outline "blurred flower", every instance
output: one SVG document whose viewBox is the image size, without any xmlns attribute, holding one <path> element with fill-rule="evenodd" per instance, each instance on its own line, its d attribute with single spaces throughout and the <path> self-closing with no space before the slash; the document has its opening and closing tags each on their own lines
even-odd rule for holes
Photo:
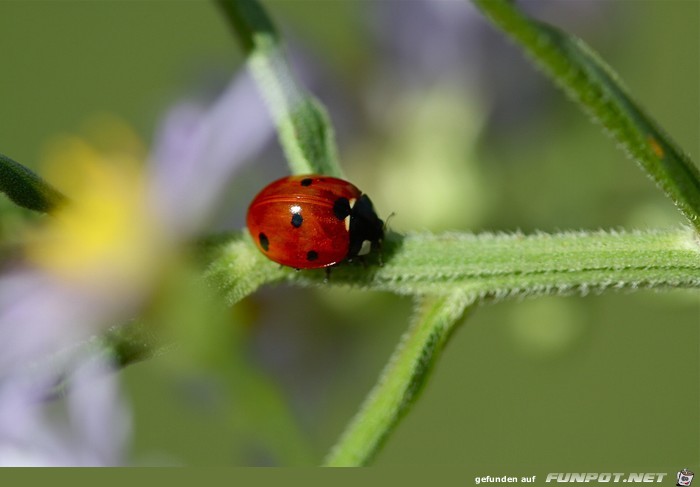
<svg viewBox="0 0 700 487">
<path fill-rule="evenodd" d="M 66 397 L 69 416 L 65 424 L 50 420 L 45 401 L 46 390 L 52 386 L 50 375 L 44 374 L 41 382 L 36 376 L 29 380 L 25 377 L 4 381 L 0 390 L 0 466 L 99 466 L 116 465 L 122 463 L 123 449 L 130 430 L 130 420 L 118 392 L 116 377 L 109 373 L 109 364 L 94 357 L 85 357 L 84 361 L 77 363 L 72 375 L 71 387 Z"/>
<path fill-rule="evenodd" d="M 212 211 L 226 190 L 236 169 L 260 151 L 274 133 L 274 125 L 249 73 L 243 70 L 230 84 L 212 106 L 208 108 L 194 101 L 185 101 L 173 107 L 167 115 L 156 138 L 156 144 L 151 156 L 148 171 L 149 197 L 160 221 L 168 226 L 169 231 L 185 237 L 201 230 L 208 221 Z"/>
<path fill-rule="evenodd" d="M 47 160 L 47 177 L 71 198 L 56 216 L 28 235 L 25 266 L 0 276 L 0 465 L 118 465 L 124 462 L 123 454 L 130 429 L 129 415 L 119 396 L 116 375 L 108 373 L 112 365 L 95 343 L 95 337 L 107 328 L 125 322 L 140 312 L 160 285 L 162 276 L 181 259 L 180 244 L 201 231 L 235 170 L 259 149 L 273 130 L 266 114 L 246 74 L 236 79 L 220 99 L 209 108 L 190 102 L 175 107 L 165 120 L 150 159 L 137 138 L 123 123 L 105 116 L 92 124 L 89 138 L 61 137 L 51 146 Z M 60 384 L 67 385 L 65 396 L 66 417 L 55 419 L 53 396 Z"/>
<path fill-rule="evenodd" d="M 66 285 L 52 276 L 35 270 L 23 270 L 0 278 L 0 466 L 57 465 L 120 465 L 124 441 L 129 430 L 129 419 L 116 394 L 116 377 L 105 373 L 111 365 L 104 359 L 88 355 L 89 347 L 80 347 L 112 316 L 118 316 L 116 305 L 81 287 Z M 71 385 L 66 394 L 69 416 L 68 424 L 49 420 L 51 404 L 48 400 L 61 380 L 67 380 Z"/>
<path fill-rule="evenodd" d="M 478 70 L 473 69 L 479 54 L 479 39 L 483 32 L 483 21 L 468 3 L 421 0 L 402 4 L 401 15 L 396 15 L 396 5 L 390 1 L 373 4 L 371 10 L 377 18 L 374 42 L 382 56 L 377 64 L 377 74 L 369 91 L 368 110 L 375 124 L 384 133 L 369 144 L 364 144 L 353 157 L 354 162 L 370 161 L 374 175 L 366 191 L 372 195 L 378 208 L 384 208 L 397 214 L 389 226 L 400 231 L 407 227 L 439 231 L 458 228 L 474 228 L 481 223 L 490 202 L 489 186 L 476 154 L 476 144 L 485 122 L 488 106 L 476 90 Z"/>
<path fill-rule="evenodd" d="M 54 143 L 47 165 L 47 175 L 60 186 L 64 194 L 72 195 L 72 202 L 56 213 L 56 217 L 37 230 L 27 249 L 28 259 L 37 266 L 68 282 L 86 285 L 107 286 L 110 293 L 132 291 L 137 292 L 148 282 L 150 272 L 159 267 L 167 253 L 168 242 L 162 238 L 163 229 L 146 203 L 144 178 L 139 166 L 142 162 L 128 151 L 102 152 L 85 141 L 71 136 Z M 111 131 L 116 122 L 111 121 L 104 129 Z"/>
</svg>

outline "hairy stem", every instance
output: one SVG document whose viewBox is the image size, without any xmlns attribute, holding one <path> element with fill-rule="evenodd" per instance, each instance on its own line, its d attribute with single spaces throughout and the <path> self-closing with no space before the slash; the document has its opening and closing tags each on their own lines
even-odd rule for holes
<svg viewBox="0 0 700 487">
<path fill-rule="evenodd" d="M 498 300 L 525 296 L 583 294 L 611 289 L 700 287 L 700 247 L 695 233 L 688 228 L 665 231 L 626 232 L 579 232 L 529 235 L 513 234 L 427 234 L 392 235 L 384 245 L 384 265 L 353 263 L 333 268 L 329 282 L 325 282 L 325 272 L 321 270 L 296 271 L 282 268 L 268 260 L 254 248 L 249 239 L 240 237 L 216 245 L 208 273 L 209 280 L 225 293 L 232 304 L 264 284 L 284 280 L 302 284 L 327 286 L 342 285 L 414 295 L 446 295 L 458 290 L 476 298 Z"/>
<path fill-rule="evenodd" d="M 384 440 L 415 401 L 425 384 L 429 374 L 449 337 L 467 310 L 473 308 L 473 303 L 461 291 L 446 296 L 422 298 L 419 303 L 413 323 L 401 340 L 375 386 L 370 393 L 364 403 L 324 462 L 325 466 L 360 466 L 369 462 L 381 446 Z"/>
<path fill-rule="evenodd" d="M 248 58 L 248 64 L 277 126 L 280 142 L 285 152 L 292 172 L 296 174 L 319 173 L 342 177 L 342 172 L 337 160 L 337 150 L 335 144 L 334 134 L 328 115 L 318 100 L 301 88 L 297 82 L 285 57 L 281 41 L 271 20 L 261 4 L 255 0 L 217 0 L 238 38 Z"/>
<path fill-rule="evenodd" d="M 581 40 L 556 28 L 533 19 L 520 12 L 511 0 L 473 0 L 477 7 L 499 28 L 511 36 L 545 73 L 590 115 L 593 120 L 601 124 L 620 145 L 674 202 L 695 228 L 700 231 L 700 170 L 690 158 L 631 97 L 623 83 L 608 65 Z"/>
</svg>

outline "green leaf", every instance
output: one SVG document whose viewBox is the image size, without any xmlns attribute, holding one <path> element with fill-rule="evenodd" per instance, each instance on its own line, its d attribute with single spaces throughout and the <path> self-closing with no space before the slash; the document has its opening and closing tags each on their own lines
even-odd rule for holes
<svg viewBox="0 0 700 487">
<path fill-rule="evenodd" d="M 588 232 L 526 235 L 518 234 L 467 234 L 451 233 L 436 235 L 424 233 L 389 236 L 384 247 L 384 265 L 353 263 L 334 267 L 327 283 L 324 270 L 307 270 L 299 272 L 279 266 L 265 258 L 248 238 L 237 238 L 225 244 L 218 245 L 208 272 L 210 280 L 225 293 L 232 304 L 263 284 L 285 280 L 308 285 L 343 285 L 410 295 L 446 295 L 458 291 L 473 297 L 494 300 L 542 295 L 579 295 L 611 289 L 700 287 L 700 245 L 694 232 L 688 228 L 672 231 L 616 232 Z"/>
<path fill-rule="evenodd" d="M 0 191 L 5 193 L 15 204 L 28 209 L 41 212 L 49 212 L 55 209 L 67 200 L 62 194 L 52 187 L 31 170 L 4 155 L 0 154 Z"/>
<path fill-rule="evenodd" d="M 260 3 L 255 0 L 217 0 L 238 37 L 247 55 L 249 66 L 276 124 L 281 144 L 287 157 L 291 170 L 295 174 L 321 173 L 342 178 L 342 171 L 338 163 L 333 130 L 326 112 L 320 102 L 300 87 L 287 62 L 280 39 L 269 17 Z"/>
<path fill-rule="evenodd" d="M 451 334 L 464 315 L 467 309 L 473 309 L 474 301 L 466 297 L 464 293 L 457 292 L 446 296 L 436 297 L 427 297 L 420 300 L 415 314 L 414 321 L 401 340 L 373 389 L 325 461 L 325 466 L 359 466 L 368 463 L 381 446 L 383 441 L 418 397 L 439 355 Z"/>
<path fill-rule="evenodd" d="M 574 100 L 596 121 L 602 125 L 625 150 L 674 202 L 696 229 L 700 231 L 700 172 L 692 160 L 644 111 L 632 98 L 616 74 L 583 41 L 556 28 L 528 17 L 521 12 L 508 0 L 473 0 L 477 7 L 499 28 L 511 36 L 539 66 Z"/>
</svg>

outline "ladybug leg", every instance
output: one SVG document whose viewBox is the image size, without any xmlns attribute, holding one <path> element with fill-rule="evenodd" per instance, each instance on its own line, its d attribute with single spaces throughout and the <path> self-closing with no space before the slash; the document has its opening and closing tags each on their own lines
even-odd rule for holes
<svg viewBox="0 0 700 487">
<path fill-rule="evenodd" d="M 324 281 L 322 282 L 327 283 L 328 283 L 330 279 L 332 265 L 324 268 L 325 274 Z"/>
</svg>

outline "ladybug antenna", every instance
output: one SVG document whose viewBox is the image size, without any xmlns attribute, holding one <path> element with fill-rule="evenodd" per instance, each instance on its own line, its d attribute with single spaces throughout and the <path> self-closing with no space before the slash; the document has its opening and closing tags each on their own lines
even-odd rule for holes
<svg viewBox="0 0 700 487">
<path fill-rule="evenodd" d="M 397 213 L 393 212 L 389 214 L 383 224 L 383 231 L 385 232 L 388 230 L 388 226 L 389 222 L 392 217 L 396 216 L 396 214 Z"/>
<path fill-rule="evenodd" d="M 382 233 L 384 234 L 387 232 L 389 220 L 396 215 L 394 211 L 392 213 L 388 215 L 382 226 Z M 380 241 L 376 243 L 378 243 L 378 252 L 379 266 L 382 267 L 384 266 L 382 255 L 382 242 Z"/>
</svg>

